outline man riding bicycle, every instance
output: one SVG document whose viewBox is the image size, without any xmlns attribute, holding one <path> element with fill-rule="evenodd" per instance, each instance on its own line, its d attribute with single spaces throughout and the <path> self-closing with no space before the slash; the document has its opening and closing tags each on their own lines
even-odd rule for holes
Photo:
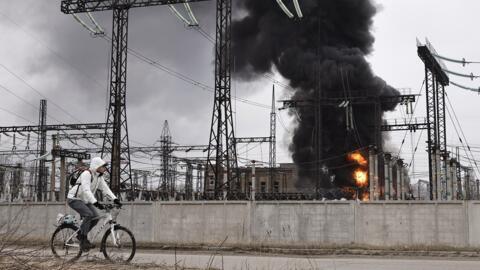
<svg viewBox="0 0 480 270">
<path fill-rule="evenodd" d="M 101 190 L 103 194 L 116 204 L 121 206 L 119 199 L 114 195 L 105 181 L 103 175 L 107 170 L 107 163 L 99 157 L 95 157 L 91 161 L 89 169 L 82 172 L 75 184 L 69 191 L 67 197 L 68 205 L 77 212 L 78 212 L 83 219 L 79 234 L 77 237 L 80 241 L 80 247 L 82 251 L 86 252 L 92 248 L 95 248 L 93 244 L 89 242 L 87 236 L 89 232 L 98 222 L 98 214 L 95 209 L 95 207 L 101 210 L 105 208 L 103 205 L 98 202 L 94 195 L 97 190 Z"/>
</svg>

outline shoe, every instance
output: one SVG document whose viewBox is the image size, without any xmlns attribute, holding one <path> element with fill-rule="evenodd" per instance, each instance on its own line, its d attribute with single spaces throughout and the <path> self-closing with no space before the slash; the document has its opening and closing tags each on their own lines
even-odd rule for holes
<svg viewBox="0 0 480 270">
<path fill-rule="evenodd" d="M 84 239 L 82 236 L 82 239 L 80 243 L 80 247 L 82 252 L 87 252 L 91 249 L 95 248 L 95 245 L 90 242 L 86 237 Z"/>
</svg>

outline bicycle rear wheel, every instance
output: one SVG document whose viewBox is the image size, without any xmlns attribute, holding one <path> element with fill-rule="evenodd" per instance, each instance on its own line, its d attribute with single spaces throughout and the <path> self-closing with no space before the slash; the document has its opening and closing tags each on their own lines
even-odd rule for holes
<svg viewBox="0 0 480 270">
<path fill-rule="evenodd" d="M 67 261 L 75 261 L 80 257 L 82 252 L 80 248 L 80 242 L 77 238 L 77 233 L 78 227 L 74 225 L 60 225 L 55 231 L 52 236 L 50 244 L 52 252 L 54 256 L 60 259 Z"/>
<path fill-rule="evenodd" d="M 121 263 L 128 262 L 132 260 L 135 254 L 136 250 L 136 241 L 131 231 L 124 227 L 117 225 L 114 228 L 114 238 L 111 231 L 112 230 L 107 230 L 104 235 L 101 242 L 101 249 L 106 259 L 107 259 L 113 262 Z"/>
</svg>

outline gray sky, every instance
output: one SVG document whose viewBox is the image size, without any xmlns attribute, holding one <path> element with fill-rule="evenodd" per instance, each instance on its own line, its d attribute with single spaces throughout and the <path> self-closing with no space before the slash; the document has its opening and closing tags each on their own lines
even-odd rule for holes
<svg viewBox="0 0 480 270">
<path fill-rule="evenodd" d="M 94 38 L 70 16 L 60 13 L 60 0 L 2 0 L 0 11 L 0 63 L 10 69 L 49 99 L 49 123 L 63 122 L 72 123 L 77 121 L 56 107 L 54 103 L 67 110 L 82 122 L 103 122 L 105 118 L 105 106 L 107 93 L 110 44 L 99 38 Z M 375 18 L 374 35 L 376 39 L 375 50 L 369 58 L 374 71 L 391 85 L 401 88 L 410 88 L 413 93 L 418 93 L 423 80 L 423 65 L 416 53 L 415 38 L 429 37 L 440 54 L 450 57 L 480 60 L 480 55 L 476 50 L 480 41 L 474 30 L 480 4 L 477 0 L 440 1 L 436 0 L 377 0 L 381 10 Z M 182 144 L 206 144 L 208 140 L 213 100 L 212 93 L 180 80 L 129 55 L 128 70 L 128 123 L 132 145 L 154 144 L 160 135 L 164 119 L 168 120 L 175 142 Z M 202 83 L 213 86 L 213 45 L 197 32 L 184 26 L 164 6 L 131 10 L 129 40 L 130 47 L 168 67 Z M 41 96 L 31 89 L 0 66 L 0 85 L 14 92 L 19 98 L 0 88 L 0 108 L 22 116 L 18 117 L 4 111 L 0 112 L 0 126 L 29 124 L 38 122 L 38 104 Z M 477 123 L 477 104 L 480 99 L 477 94 L 449 86 L 448 94 L 470 145 L 480 146 Z M 251 136 L 268 136 L 269 110 L 233 101 L 236 114 L 236 135 L 240 137 Z M 234 82 L 233 95 L 269 105 L 272 82 L 266 78 L 250 83 Z M 282 163 L 290 160 L 287 148 L 290 136 L 291 122 L 286 112 L 280 112 L 282 123 L 278 122 L 278 158 Z M 213 2 L 191 4 L 204 30 L 213 36 L 215 25 Z M 238 151 L 242 158 L 268 161 L 268 146 L 249 145 L 240 147 Z M 419 143 L 414 172 L 426 174 L 427 166 L 425 149 L 426 131 Z M 111 33 L 111 12 L 95 13 L 95 17 L 107 32 Z M 465 73 L 480 73 L 480 66 L 463 66 L 447 63 L 449 69 Z M 390 135 L 390 147 L 397 154 L 405 132 Z M 411 137 L 409 133 L 400 153 L 408 163 L 411 159 Z M 458 137 L 448 119 L 448 144 L 459 144 Z M 474 87 L 480 86 L 480 82 L 452 77 L 455 82 Z M 416 115 L 423 118 L 425 114 L 425 103 L 422 95 Z M 12 148 L 9 139 L 2 135 L 0 149 Z M 387 115 L 389 119 L 402 117 L 401 111 Z M 414 145 L 419 140 L 420 131 L 413 135 Z M 289 94 L 283 91 L 277 94 L 277 100 Z M 271 8 L 278 8 L 273 0 Z"/>
</svg>

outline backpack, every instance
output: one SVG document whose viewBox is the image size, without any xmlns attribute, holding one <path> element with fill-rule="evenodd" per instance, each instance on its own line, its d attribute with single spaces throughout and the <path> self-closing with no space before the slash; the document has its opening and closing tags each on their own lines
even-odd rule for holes
<svg viewBox="0 0 480 270">
<path fill-rule="evenodd" d="M 76 169 L 75 171 L 68 175 L 67 180 L 68 178 L 68 181 L 72 187 L 76 185 L 80 186 L 82 184 L 77 182 L 82 173 L 90 170 L 87 168 L 78 168 L 80 169 Z M 80 187 L 78 187 L 75 193 L 75 197 L 77 197 L 78 191 Z M 93 177 L 91 177 L 91 180 L 93 180 Z"/>
<path fill-rule="evenodd" d="M 80 176 L 83 172 L 89 170 L 85 168 L 80 168 L 78 169 L 77 169 L 68 175 L 67 179 L 70 184 L 70 186 L 74 186 L 77 185 L 77 180 L 78 180 Z M 79 183 L 78 183 L 79 186 L 81 184 Z"/>
</svg>

